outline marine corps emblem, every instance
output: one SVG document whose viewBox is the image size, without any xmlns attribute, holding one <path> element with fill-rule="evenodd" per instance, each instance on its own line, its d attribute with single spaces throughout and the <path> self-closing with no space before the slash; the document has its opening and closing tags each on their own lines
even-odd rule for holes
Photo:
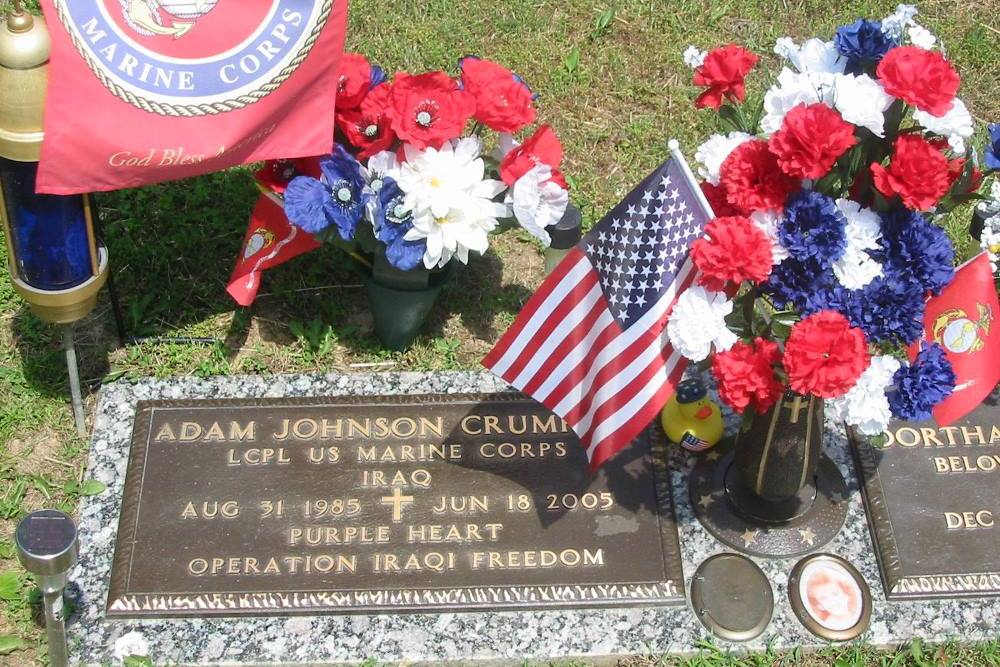
<svg viewBox="0 0 1000 667">
<path fill-rule="evenodd" d="M 974 320 L 962 309 L 950 309 L 943 312 L 936 318 L 933 327 L 934 340 L 951 352 L 956 354 L 977 352 L 984 347 L 984 338 L 989 332 L 994 316 L 990 308 L 984 304 L 977 304 L 978 314 L 978 319 Z"/>
<path fill-rule="evenodd" d="M 57 13 L 78 52 L 103 85 L 121 100 L 149 112 L 171 116 L 213 115 L 244 108 L 278 89 L 308 57 L 333 9 L 333 0 L 54 0 Z"/>
<path fill-rule="evenodd" d="M 253 232 L 248 239 L 245 245 L 243 255 L 244 260 L 247 260 L 256 254 L 270 247 L 275 243 L 276 237 L 272 231 L 264 227 L 258 227 Z"/>
</svg>

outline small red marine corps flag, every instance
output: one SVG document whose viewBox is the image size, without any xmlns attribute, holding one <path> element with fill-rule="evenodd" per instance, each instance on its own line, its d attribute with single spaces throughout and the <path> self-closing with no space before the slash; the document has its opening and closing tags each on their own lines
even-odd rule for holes
<svg viewBox="0 0 1000 667">
<path fill-rule="evenodd" d="M 338 64 L 343 48 L 347 0 L 41 0 L 52 41 L 52 50 L 38 191 L 58 194 L 117 189 L 202 174 L 257 160 L 325 154 L 331 149 Z"/>
<path fill-rule="evenodd" d="M 956 386 L 953 394 L 934 408 L 933 414 L 939 425 L 949 425 L 975 409 L 992 391 L 1000 380 L 1000 307 L 987 254 L 984 252 L 959 267 L 952 282 L 937 296 L 927 302 L 925 316 L 925 338 L 938 343 L 943 347 L 956 375 Z M 917 352 L 911 349 L 911 356 Z"/>
</svg>

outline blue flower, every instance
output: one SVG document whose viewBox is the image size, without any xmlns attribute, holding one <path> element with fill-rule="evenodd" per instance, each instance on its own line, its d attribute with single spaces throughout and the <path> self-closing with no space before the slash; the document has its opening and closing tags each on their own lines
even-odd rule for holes
<svg viewBox="0 0 1000 667">
<path fill-rule="evenodd" d="M 989 142 L 986 149 L 985 160 L 985 165 L 987 169 L 994 170 L 1000 170 L 1000 123 L 988 124 L 988 134 Z"/>
<path fill-rule="evenodd" d="M 829 268 L 833 262 L 841 257 L 846 246 L 845 227 L 847 223 L 846 217 L 836 206 L 832 199 L 814 191 L 804 190 L 792 196 L 787 202 L 783 219 L 779 224 L 779 237 L 782 244 L 789 252 L 792 257 L 802 262 L 813 262 L 822 269 Z"/>
<path fill-rule="evenodd" d="M 774 266 L 764 289 L 772 298 L 776 306 L 783 308 L 795 307 L 804 316 L 823 310 L 832 308 L 836 284 L 832 271 L 823 269 L 815 260 L 809 259 L 801 261 L 793 257 L 789 257 Z"/>
<path fill-rule="evenodd" d="M 859 290 L 849 290 L 839 286 L 830 306 L 847 317 L 851 325 L 861 329 L 869 342 L 907 345 L 913 343 L 923 335 L 924 297 L 925 291 L 918 282 L 888 271 L 884 276 L 878 277 Z"/>
<path fill-rule="evenodd" d="M 898 45 L 892 38 L 883 33 L 881 23 L 877 21 L 859 19 L 853 23 L 842 26 L 837 29 L 834 41 L 837 51 L 847 59 L 846 71 L 851 74 L 861 74 L 866 67 L 876 63 L 882 59 L 888 51 Z"/>
<path fill-rule="evenodd" d="M 894 375 L 895 389 L 888 393 L 890 408 L 894 416 L 898 419 L 917 421 L 931 418 L 931 409 L 950 395 L 955 387 L 956 377 L 943 349 L 936 344 L 930 344 L 919 352 L 913 364 L 901 367 Z"/>
<path fill-rule="evenodd" d="M 944 230 L 917 213 L 903 208 L 882 216 L 882 242 L 884 269 L 887 273 L 895 273 L 917 282 L 924 290 L 937 294 L 950 283 L 954 275 L 954 250 L 951 242 Z"/>
<path fill-rule="evenodd" d="M 375 224 L 375 235 L 386 247 L 386 256 L 391 265 L 400 270 L 408 271 L 420 265 L 426 249 L 426 239 L 411 241 L 404 239 L 407 232 L 413 227 L 411 213 L 402 209 L 404 194 L 392 178 L 385 178 L 378 194 L 378 211 Z"/>
<path fill-rule="evenodd" d="M 291 223 L 309 233 L 316 234 L 327 228 L 331 224 L 324 212 L 324 206 L 330 195 L 326 187 L 317 179 L 306 176 L 298 176 L 288 183 L 284 196 L 284 208 L 286 215 Z"/>
<path fill-rule="evenodd" d="M 335 226 L 341 238 L 346 241 L 352 239 L 357 225 L 364 213 L 366 206 L 373 194 L 367 189 L 359 162 L 338 144 L 334 144 L 334 151 L 331 155 L 321 158 L 320 163 L 323 184 L 327 187 L 328 196 L 323 205 L 323 211 L 329 223 Z"/>
<path fill-rule="evenodd" d="M 374 88 L 388 80 L 388 77 L 384 70 L 378 65 L 372 64 L 370 68 L 370 87 Z"/>
</svg>

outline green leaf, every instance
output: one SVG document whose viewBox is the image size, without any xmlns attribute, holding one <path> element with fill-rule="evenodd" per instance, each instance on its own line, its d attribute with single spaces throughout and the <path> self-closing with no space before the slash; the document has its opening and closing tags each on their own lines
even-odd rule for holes
<svg viewBox="0 0 1000 667">
<path fill-rule="evenodd" d="M 591 35 L 592 38 L 598 38 L 607 32 L 611 23 L 614 19 L 617 11 L 613 8 L 608 8 L 599 15 L 595 23 L 595 27 Z"/>
<path fill-rule="evenodd" d="M 6 655 L 18 650 L 25 648 L 28 645 L 23 640 L 16 636 L 10 635 L 0 635 L 0 655 Z"/>
<path fill-rule="evenodd" d="M 92 496 L 100 494 L 106 489 L 106 485 L 99 481 L 92 479 L 85 481 L 80 489 L 80 494 L 84 496 Z"/>
<path fill-rule="evenodd" d="M 11 570 L 0 573 L 0 599 L 11 601 L 19 599 L 22 585 L 20 576 L 17 571 Z"/>
<path fill-rule="evenodd" d="M 147 656 L 142 656 L 130 655 L 125 657 L 123 661 L 124 667 L 153 667 L 153 661 Z"/>
<path fill-rule="evenodd" d="M 577 68 L 580 61 L 580 52 L 579 48 L 574 46 L 564 59 L 564 65 L 568 73 L 573 73 Z"/>
</svg>

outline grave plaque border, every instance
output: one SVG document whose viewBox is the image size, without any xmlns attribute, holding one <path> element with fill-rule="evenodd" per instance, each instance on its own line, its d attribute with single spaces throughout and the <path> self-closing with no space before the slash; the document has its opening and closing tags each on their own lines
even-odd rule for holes
<svg viewBox="0 0 1000 667">
<path fill-rule="evenodd" d="M 904 568 L 896 538 L 896 527 L 893 522 L 878 467 L 877 453 L 878 449 L 852 428 L 847 428 L 847 435 L 857 468 L 865 511 L 885 594 L 887 600 L 935 600 L 961 598 L 986 598 L 1000 596 L 1000 587 L 990 585 L 983 587 L 975 582 L 986 578 L 992 581 L 1000 581 L 1000 572 L 945 573 L 937 574 L 909 574 Z M 919 521 L 920 517 L 910 515 L 898 523 Z"/>
<path fill-rule="evenodd" d="M 654 422 L 640 437 L 646 439 L 656 505 L 654 516 L 658 527 L 665 580 L 651 583 L 458 586 L 451 588 L 427 588 L 314 592 L 278 591 L 199 593 L 129 593 L 128 586 L 148 446 L 153 413 L 156 408 L 260 408 L 354 406 L 411 403 L 415 406 L 432 403 L 535 402 L 517 391 L 496 393 L 351 395 L 347 396 L 203 399 L 138 401 L 136 405 L 106 608 L 109 618 L 156 618 L 218 616 L 264 616 L 327 613 L 348 614 L 507 611 L 571 608 L 606 608 L 684 605 L 686 601 L 678 528 L 666 452 L 667 441 Z"/>
</svg>

